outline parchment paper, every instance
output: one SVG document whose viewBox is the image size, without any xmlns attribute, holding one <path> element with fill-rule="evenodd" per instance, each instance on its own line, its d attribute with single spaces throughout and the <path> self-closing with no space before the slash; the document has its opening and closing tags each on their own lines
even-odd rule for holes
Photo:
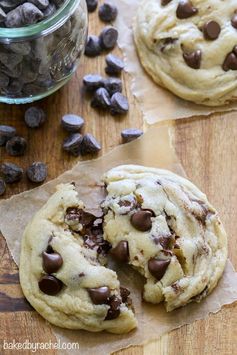
<svg viewBox="0 0 237 355">
<path fill-rule="evenodd" d="M 6 239 L 9 248 L 16 262 L 19 263 L 20 245 L 22 233 L 27 223 L 35 212 L 42 206 L 54 191 L 57 184 L 64 182 L 75 182 L 80 196 L 90 210 L 96 209 L 102 196 L 100 178 L 102 173 L 111 168 L 120 164 L 126 164 L 133 163 L 169 169 L 180 174 L 184 174 L 182 167 L 178 162 L 174 151 L 171 145 L 172 126 L 160 125 L 151 128 L 139 139 L 126 145 L 119 146 L 108 154 L 96 160 L 79 163 L 70 171 L 63 174 L 56 179 L 38 188 L 15 196 L 7 200 L 0 202 L 0 229 Z M 105 355 L 113 351 L 133 345 L 143 344 L 171 330 L 199 319 L 205 318 L 210 312 L 215 313 L 225 304 L 229 304 L 237 300 L 237 276 L 230 262 L 228 261 L 224 275 L 213 293 L 200 304 L 191 304 L 183 308 L 167 314 L 162 305 L 156 306 L 141 302 L 141 293 L 143 281 L 142 277 L 127 266 L 123 269 L 117 270 L 121 283 L 130 289 L 139 325 L 138 329 L 126 335 L 114 335 L 107 333 L 91 333 L 84 331 L 72 331 L 51 326 L 57 338 L 62 342 L 78 342 L 80 346 L 80 354 L 87 355 Z M 78 354 L 78 350 L 62 350 L 58 353 L 74 355 Z"/>
<path fill-rule="evenodd" d="M 164 120 L 178 119 L 202 115 L 209 115 L 215 112 L 219 112 L 237 110 L 237 103 L 219 107 L 209 107 L 192 103 L 179 98 L 170 92 L 159 86 L 154 82 L 144 70 L 141 65 L 138 57 L 133 39 L 132 25 L 140 0 L 113 0 L 120 11 L 115 24 L 119 32 L 119 38 L 118 43 L 124 54 L 126 65 L 126 70 L 132 75 L 132 91 L 140 104 L 143 112 L 145 121 L 150 124 Z"/>
</svg>

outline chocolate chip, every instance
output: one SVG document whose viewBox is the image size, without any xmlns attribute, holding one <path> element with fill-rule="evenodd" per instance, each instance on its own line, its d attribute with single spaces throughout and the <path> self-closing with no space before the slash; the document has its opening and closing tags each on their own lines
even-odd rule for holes
<svg viewBox="0 0 237 355">
<path fill-rule="evenodd" d="M 124 129 L 121 133 L 121 135 L 123 143 L 127 143 L 132 141 L 138 138 L 142 135 L 143 135 L 143 131 L 139 129 L 131 128 L 127 129 Z"/>
<path fill-rule="evenodd" d="M 80 151 L 82 155 L 90 154 L 94 154 L 99 152 L 101 150 L 101 146 L 100 145 L 96 139 L 92 134 L 88 133 L 84 135 L 81 145 L 81 149 Z"/>
<path fill-rule="evenodd" d="M 25 120 L 26 125 L 30 128 L 38 128 L 44 123 L 46 119 L 46 115 L 43 109 L 42 109 L 38 107 L 35 106 L 31 107 L 26 110 L 24 118 Z"/>
<path fill-rule="evenodd" d="M 85 49 L 85 55 L 89 57 L 95 57 L 99 55 L 100 55 L 101 51 L 102 51 L 99 38 L 98 37 L 94 35 L 90 35 L 87 40 L 87 43 Z"/>
<path fill-rule="evenodd" d="M 233 70 L 237 70 L 237 56 L 234 51 L 233 49 L 233 52 L 229 53 L 226 57 L 222 67 L 224 71 Z"/>
<path fill-rule="evenodd" d="M 100 20 L 107 23 L 110 22 L 114 21 L 116 19 L 118 12 L 117 7 L 114 5 L 108 2 L 106 2 L 100 6 L 98 12 Z"/>
<path fill-rule="evenodd" d="M 91 225 L 93 225 L 94 221 L 98 218 L 96 216 L 84 210 L 77 207 L 70 207 L 66 209 L 65 222 L 70 225 L 76 224 L 80 224 L 79 223 L 83 225 L 83 227 L 87 227 Z"/>
<path fill-rule="evenodd" d="M 23 169 L 16 165 L 17 164 L 9 163 L 4 163 L 0 165 L 0 174 L 3 178 L 6 183 L 12 183 L 17 182 L 22 179 L 23 173 Z"/>
<path fill-rule="evenodd" d="M 181 19 L 185 19 L 193 16 L 197 14 L 198 13 L 198 9 L 194 7 L 191 1 L 187 0 L 181 0 L 178 5 L 176 12 L 177 18 Z"/>
<path fill-rule="evenodd" d="M 204 25 L 203 29 L 204 37 L 209 40 L 214 40 L 218 38 L 221 31 L 221 28 L 219 24 L 215 21 L 209 21 Z"/>
<path fill-rule="evenodd" d="M 29 166 L 26 171 L 26 174 L 29 180 L 35 183 L 42 183 L 47 177 L 47 165 L 42 162 L 35 162 Z"/>
<path fill-rule="evenodd" d="M 172 235 L 163 235 L 165 236 L 154 237 L 153 240 L 155 243 L 156 244 L 160 244 L 163 249 L 165 250 L 170 249 L 171 245 L 172 245 L 173 239 Z"/>
<path fill-rule="evenodd" d="M 63 285 L 61 281 L 55 277 L 51 275 L 44 275 L 46 276 L 42 276 L 38 283 L 40 290 L 44 293 L 48 295 L 53 295 L 51 296 L 58 294 L 61 290 Z"/>
<path fill-rule="evenodd" d="M 127 98 L 119 92 L 118 92 L 114 94 L 111 99 L 111 106 L 110 111 L 112 115 L 122 114 L 126 114 L 128 112 L 129 108 L 129 106 Z"/>
<path fill-rule="evenodd" d="M 92 100 L 91 105 L 92 107 L 97 108 L 101 108 L 105 109 L 110 107 L 111 103 L 110 96 L 108 92 L 105 88 L 100 88 L 98 89 L 97 89 Z"/>
<path fill-rule="evenodd" d="M 88 292 L 90 297 L 92 301 L 95 305 L 105 304 L 107 303 L 110 296 L 110 289 L 106 286 L 101 286 L 103 287 L 96 288 L 92 288 L 88 289 Z"/>
<path fill-rule="evenodd" d="M 129 261 L 129 246 L 127 241 L 123 240 L 121 240 L 110 252 L 111 254 L 117 261 L 126 263 L 127 262 Z"/>
<path fill-rule="evenodd" d="M 123 303 L 126 303 L 128 298 L 130 294 L 130 291 L 126 288 L 121 286 L 120 288 L 120 292 L 121 298 Z"/>
<path fill-rule="evenodd" d="M 34 24 L 40 21 L 44 16 L 42 12 L 33 4 L 27 2 L 23 4 L 21 8 L 21 22 L 22 20 L 21 26 L 29 25 Z"/>
<path fill-rule="evenodd" d="M 105 72 L 109 75 L 116 75 L 120 74 L 122 70 L 123 70 L 125 65 L 124 66 L 124 61 L 120 58 L 119 57 L 112 54 L 108 54 L 105 59 L 107 66 L 105 69 Z"/>
<path fill-rule="evenodd" d="M 27 145 L 26 141 L 23 137 L 17 136 L 15 136 L 7 141 L 6 146 L 6 150 L 9 155 L 14 156 L 20 156 L 24 155 Z"/>
<path fill-rule="evenodd" d="M 143 210 L 136 212 L 131 216 L 130 220 L 133 227 L 138 230 L 142 232 L 145 232 L 151 229 L 152 225 L 152 221 L 151 218 L 155 215 L 149 210 Z"/>
<path fill-rule="evenodd" d="M 161 0 L 161 5 L 164 6 L 165 6 L 173 0 Z"/>
<path fill-rule="evenodd" d="M 93 12 L 96 10 L 98 4 L 98 0 L 86 0 L 86 1 L 88 12 L 92 13 Z"/>
<path fill-rule="evenodd" d="M 5 145 L 7 141 L 16 135 L 16 129 L 14 127 L 5 125 L 0 125 L 0 146 L 1 146 Z"/>
<path fill-rule="evenodd" d="M 61 267 L 63 263 L 63 260 L 60 254 L 56 252 L 52 253 L 43 252 L 42 256 L 43 260 L 43 268 L 45 272 L 50 274 L 53 273 L 57 272 Z"/>
<path fill-rule="evenodd" d="M 108 303 L 110 306 L 109 311 L 108 309 L 107 315 L 105 319 L 106 320 L 110 320 L 118 318 L 118 317 L 120 314 L 120 309 L 121 301 L 117 296 L 113 295 L 114 296 L 111 296 Z"/>
<path fill-rule="evenodd" d="M 103 78 L 99 75 L 95 74 L 90 74 L 83 77 L 83 83 L 86 89 L 90 91 L 93 91 L 99 88 L 104 86 L 104 82 Z"/>
<path fill-rule="evenodd" d="M 108 78 L 103 81 L 104 85 L 104 86 L 111 96 L 116 93 L 119 92 L 121 93 L 122 91 L 122 83 L 121 79 L 115 78 Z"/>
<path fill-rule="evenodd" d="M 158 281 L 162 279 L 170 263 L 170 260 L 162 260 L 154 258 L 151 258 L 148 262 L 148 267 L 149 271 Z"/>
<path fill-rule="evenodd" d="M 76 132 L 80 130 L 83 127 L 84 123 L 84 119 L 81 117 L 77 115 L 73 114 L 67 114 L 63 116 L 61 120 L 61 124 L 64 129 L 70 132 Z"/>
<path fill-rule="evenodd" d="M 68 152 L 75 156 L 79 156 L 81 152 L 81 146 L 83 139 L 82 135 L 79 133 L 74 133 L 69 136 L 69 137 L 64 140 L 63 145 L 63 149 Z"/>
<path fill-rule="evenodd" d="M 231 19 L 231 23 L 233 27 L 237 29 L 237 14 L 234 14 Z"/>
<path fill-rule="evenodd" d="M 183 57 L 185 61 L 188 66 L 194 69 L 200 69 L 201 64 L 201 60 L 202 56 L 201 50 L 197 50 L 189 53 L 183 53 Z"/>
<path fill-rule="evenodd" d="M 1 196 L 5 193 L 6 189 L 6 185 L 3 179 L 1 177 L 0 179 L 0 196 Z"/>
<path fill-rule="evenodd" d="M 100 44 L 103 49 L 107 49 L 110 50 L 114 48 L 116 46 L 118 37 L 118 32 L 115 28 L 111 27 L 105 27 L 100 34 L 99 37 Z"/>
</svg>

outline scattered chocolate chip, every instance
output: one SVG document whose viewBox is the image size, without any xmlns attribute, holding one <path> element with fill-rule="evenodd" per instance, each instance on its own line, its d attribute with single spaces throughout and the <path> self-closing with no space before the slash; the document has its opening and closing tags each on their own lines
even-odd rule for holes
<svg viewBox="0 0 237 355">
<path fill-rule="evenodd" d="M 24 155 L 27 145 L 26 141 L 23 137 L 17 136 L 15 136 L 8 140 L 6 144 L 6 150 L 9 155 L 14 156 L 20 156 Z"/>
<path fill-rule="evenodd" d="M 198 9 L 194 7 L 191 1 L 187 0 L 181 0 L 178 5 L 176 12 L 177 18 L 181 19 L 185 19 L 193 16 L 197 14 L 198 13 Z"/>
<path fill-rule="evenodd" d="M 89 37 L 88 35 L 87 43 L 85 49 L 85 55 L 89 57 L 95 57 L 99 55 L 100 55 L 101 51 L 102 51 L 99 38 L 98 37 L 94 35 L 90 35 Z"/>
<path fill-rule="evenodd" d="M 204 36 L 207 40 L 214 40 L 218 38 L 221 31 L 221 28 L 219 24 L 215 21 L 208 21 L 208 22 L 204 24 L 203 30 Z"/>
<path fill-rule="evenodd" d="M 125 263 L 129 261 L 129 246 L 127 241 L 123 240 L 121 240 L 110 252 L 113 257 L 118 261 L 121 262 L 125 262 Z"/>
<path fill-rule="evenodd" d="M 79 156 L 81 152 L 81 146 L 83 139 L 82 135 L 79 133 L 74 133 L 69 136 L 69 137 L 65 139 L 62 146 L 64 150 L 70 153 L 75 156 Z"/>
<path fill-rule="evenodd" d="M 16 165 L 17 164 L 9 163 L 4 163 L 0 165 L 0 174 L 3 178 L 6 183 L 12 183 L 17 182 L 22 178 L 23 174 L 23 169 Z"/>
<path fill-rule="evenodd" d="M 99 88 L 104 86 L 104 82 L 103 78 L 99 75 L 95 74 L 90 74 L 83 77 L 83 83 L 86 89 L 90 91 L 93 91 Z"/>
<path fill-rule="evenodd" d="M 40 290 L 44 293 L 48 295 L 53 295 L 51 296 L 58 294 L 61 290 L 63 285 L 61 281 L 55 277 L 51 275 L 44 275 L 46 276 L 42 276 L 38 283 Z"/>
<path fill-rule="evenodd" d="M 148 268 L 150 272 L 158 281 L 162 279 L 170 263 L 170 260 L 160 260 L 155 258 L 151 258 L 148 262 Z"/>
<path fill-rule="evenodd" d="M 161 5 L 164 6 L 165 6 L 173 0 L 161 0 Z"/>
<path fill-rule="evenodd" d="M 114 94 L 111 99 L 111 106 L 110 111 L 112 115 L 122 114 L 126 114 L 128 112 L 129 108 L 129 106 L 127 98 L 119 92 L 118 92 Z"/>
<path fill-rule="evenodd" d="M 137 212 L 136 212 L 131 216 L 130 220 L 133 227 L 138 230 L 142 232 L 145 232 L 151 229 L 152 225 L 152 221 L 151 218 L 155 216 L 154 215 L 151 210 L 141 210 Z"/>
<path fill-rule="evenodd" d="M 120 314 L 120 310 L 121 300 L 117 297 L 114 295 L 112 296 L 111 296 L 108 303 L 110 306 L 109 311 L 108 309 L 107 315 L 105 319 L 106 320 L 110 320 L 118 318 L 118 317 Z"/>
<path fill-rule="evenodd" d="M 0 146 L 1 146 L 5 145 L 7 141 L 16 135 L 16 129 L 14 127 L 5 125 L 0 125 Z"/>
<path fill-rule="evenodd" d="M 51 253 L 47 253 L 47 251 L 46 251 L 42 253 L 43 263 L 43 268 L 45 272 L 49 274 L 57 272 L 61 267 L 63 263 L 63 260 L 60 254 L 56 252 Z"/>
<path fill-rule="evenodd" d="M 81 117 L 77 115 L 73 114 L 67 114 L 63 116 L 61 120 L 61 124 L 64 129 L 70 132 L 76 132 L 80 130 L 83 127 L 84 123 L 84 119 Z"/>
<path fill-rule="evenodd" d="M 231 23 L 233 27 L 237 29 L 237 14 L 234 14 L 231 19 Z"/>
<path fill-rule="evenodd" d="M 232 52 L 227 55 L 224 61 L 223 66 L 222 66 L 224 71 L 233 70 L 237 70 L 237 54 L 235 54 L 235 48 L 237 47 L 235 47 Z"/>
<path fill-rule="evenodd" d="M 88 12 L 92 13 L 93 12 L 96 10 L 98 4 L 98 0 L 86 0 Z"/>
<path fill-rule="evenodd" d="M 88 292 L 90 297 L 92 301 L 95 305 L 105 304 L 108 302 L 110 295 L 110 289 L 106 286 L 101 286 L 103 287 L 96 288 L 92 288 L 88 289 Z"/>
<path fill-rule="evenodd" d="M 114 48 L 116 46 L 118 37 L 118 32 L 115 28 L 111 27 L 105 27 L 100 34 L 99 37 L 100 44 L 103 49 L 110 50 Z"/>
<path fill-rule="evenodd" d="M 24 118 L 25 120 L 26 125 L 30 128 L 38 128 L 44 123 L 46 119 L 46 115 L 43 109 L 34 106 L 32 107 L 31 107 L 26 110 Z"/>
<path fill-rule="evenodd" d="M 121 79 L 117 78 L 109 78 L 104 80 L 104 86 L 111 96 L 116 93 L 119 92 L 121 93 L 122 91 L 122 83 Z"/>
<path fill-rule="evenodd" d="M 97 89 L 92 100 L 91 105 L 92 107 L 97 108 L 101 108 L 105 109 L 110 107 L 111 103 L 110 96 L 108 92 L 104 87 Z"/>
<path fill-rule="evenodd" d="M 105 69 L 105 72 L 109 75 L 116 75 L 120 74 L 122 70 L 123 70 L 125 65 L 124 66 L 124 61 L 120 58 L 119 57 L 112 54 L 108 54 L 105 59 L 107 66 Z"/>
<path fill-rule="evenodd" d="M 35 162 L 27 168 L 26 173 L 27 176 L 29 180 L 35 183 L 42 183 L 47 177 L 47 165 L 42 162 Z"/>
<path fill-rule="evenodd" d="M 101 150 L 101 146 L 100 145 L 96 139 L 92 134 L 88 133 L 84 135 L 81 145 L 81 149 L 80 151 L 82 155 L 90 154 L 94 154 L 99 152 Z"/>
<path fill-rule="evenodd" d="M 107 2 L 106 2 L 100 6 L 98 12 L 100 20 L 106 23 L 108 23 L 113 21 L 116 19 L 118 12 L 117 7 L 111 3 Z"/>
<path fill-rule="evenodd" d="M 143 131 L 139 129 L 131 128 L 127 129 L 124 129 L 121 133 L 121 135 L 123 143 L 127 143 L 132 141 L 136 139 L 142 135 L 143 135 Z"/>
<path fill-rule="evenodd" d="M 1 178 L 0 179 L 0 196 L 1 196 L 5 193 L 6 189 L 6 185 L 4 180 Z"/>
<path fill-rule="evenodd" d="M 183 53 L 183 57 L 185 61 L 188 66 L 194 69 L 200 69 L 201 64 L 201 60 L 202 56 L 201 50 L 197 50 L 190 53 Z"/>
<path fill-rule="evenodd" d="M 120 292 L 121 298 L 123 303 L 126 303 L 128 298 L 130 294 L 130 291 L 126 288 L 121 286 L 120 288 Z"/>
<path fill-rule="evenodd" d="M 82 271 L 80 274 L 79 272 L 79 277 L 84 277 L 85 275 L 84 271 L 83 273 Z"/>
</svg>

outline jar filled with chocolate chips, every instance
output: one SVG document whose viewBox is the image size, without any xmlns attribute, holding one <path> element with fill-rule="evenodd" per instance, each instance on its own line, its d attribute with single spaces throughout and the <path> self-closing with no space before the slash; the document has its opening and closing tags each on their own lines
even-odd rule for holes
<svg viewBox="0 0 237 355">
<path fill-rule="evenodd" d="M 85 0 L 22 0 L 18 1 L 14 0 L 0 0 L 0 102 L 11 103 L 25 103 L 35 101 L 51 94 L 65 84 L 70 78 L 76 69 L 84 50 L 87 34 L 88 21 L 87 8 Z"/>
</svg>

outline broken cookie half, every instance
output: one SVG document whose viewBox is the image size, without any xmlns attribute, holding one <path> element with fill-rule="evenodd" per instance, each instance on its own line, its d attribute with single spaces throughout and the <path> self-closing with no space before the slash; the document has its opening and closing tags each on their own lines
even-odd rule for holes
<svg viewBox="0 0 237 355">
<path fill-rule="evenodd" d="M 106 263 L 106 255 L 111 247 L 110 243 L 103 239 L 102 230 L 103 219 L 85 211 L 83 203 L 79 200 L 73 184 L 66 184 L 57 186 L 57 191 L 35 215 L 25 230 L 21 248 L 20 271 L 20 281 L 25 297 L 40 314 L 51 323 L 64 328 L 75 329 L 83 329 L 95 332 L 105 330 L 112 333 L 126 333 L 136 327 L 137 323 L 131 308 L 131 301 L 129 297 L 129 291 L 125 288 L 121 287 L 115 272 L 102 265 Z"/>
<path fill-rule="evenodd" d="M 203 193 L 189 181 L 168 171 L 140 166 L 132 165 L 125 165 L 113 169 L 106 173 L 103 179 L 107 189 L 107 196 L 102 205 L 105 214 L 104 221 L 104 238 L 113 245 L 110 254 L 120 262 L 130 264 L 144 276 L 146 280 L 143 293 L 144 300 L 155 304 L 165 301 L 167 312 L 193 301 L 199 301 L 207 295 L 214 289 L 224 270 L 227 257 L 227 236 L 216 211 L 210 204 Z"/>
</svg>

